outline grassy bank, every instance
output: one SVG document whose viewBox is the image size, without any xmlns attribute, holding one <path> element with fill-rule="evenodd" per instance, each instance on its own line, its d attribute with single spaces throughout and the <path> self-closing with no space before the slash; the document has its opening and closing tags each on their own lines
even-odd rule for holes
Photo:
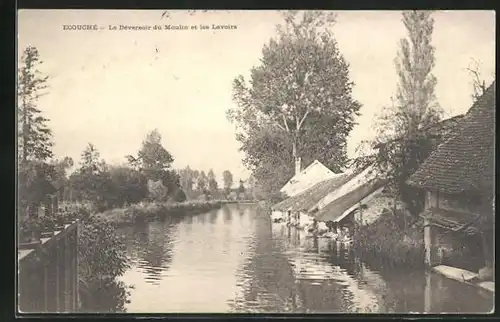
<svg viewBox="0 0 500 322">
<path fill-rule="evenodd" d="M 98 216 L 106 219 L 115 224 L 122 225 L 133 224 L 137 222 L 141 222 L 166 218 L 167 216 L 178 217 L 188 215 L 194 215 L 210 211 L 211 210 L 218 209 L 225 203 L 221 201 L 186 201 L 188 202 L 170 203 L 148 202 L 143 202 L 125 207 L 112 209 L 98 214 Z"/>
<path fill-rule="evenodd" d="M 424 265 L 424 252 L 423 229 L 421 225 L 417 224 L 405 229 L 405 225 L 398 219 L 402 216 L 395 217 L 391 212 L 386 212 L 371 224 L 360 227 L 355 234 L 355 241 L 354 248 L 356 252 L 360 254 L 363 260 L 370 263 L 386 266 L 410 266 L 415 267 Z"/>
</svg>

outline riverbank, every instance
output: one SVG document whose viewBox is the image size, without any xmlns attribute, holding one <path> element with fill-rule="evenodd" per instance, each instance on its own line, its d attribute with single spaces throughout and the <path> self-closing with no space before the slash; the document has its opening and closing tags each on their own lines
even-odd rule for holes
<svg viewBox="0 0 500 322">
<path fill-rule="evenodd" d="M 189 201 L 185 202 L 172 203 L 148 202 L 143 202 L 122 208 L 111 209 L 98 214 L 99 217 L 105 218 L 115 225 L 129 225 L 141 222 L 163 219 L 167 217 L 180 217 L 188 215 L 195 215 L 217 209 L 221 208 L 225 201 Z"/>
</svg>

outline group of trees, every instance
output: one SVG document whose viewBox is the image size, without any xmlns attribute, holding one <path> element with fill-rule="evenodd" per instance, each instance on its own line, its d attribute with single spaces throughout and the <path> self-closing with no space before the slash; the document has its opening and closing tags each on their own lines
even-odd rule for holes
<svg viewBox="0 0 500 322">
<path fill-rule="evenodd" d="M 119 166 L 109 165 L 101 158 L 98 150 L 92 143 L 88 143 L 81 155 L 81 159 L 74 170 L 75 161 L 68 157 L 59 160 L 53 159 L 52 146 L 52 133 L 47 124 L 49 120 L 42 115 L 42 111 L 37 106 L 38 98 L 46 93 L 48 78 L 40 72 L 39 67 L 42 63 L 38 50 L 34 47 L 26 47 L 20 60 L 18 95 L 18 123 L 19 208 L 22 212 L 36 209 L 39 204 L 47 201 L 48 196 L 58 194 L 60 199 L 74 201 L 90 201 L 102 209 L 121 206 L 147 199 L 159 201 L 183 201 L 203 194 L 209 197 L 227 197 L 233 184 L 233 175 L 227 170 L 223 172 L 224 187 L 220 190 L 213 169 L 208 172 L 192 170 L 188 167 L 179 171 L 172 170 L 173 156 L 163 147 L 161 135 L 156 129 L 148 133 L 136 155 L 126 155 L 127 163 Z"/>
<path fill-rule="evenodd" d="M 222 175 L 223 183 L 223 187 L 219 187 L 215 172 L 211 169 L 206 173 L 202 170 L 194 170 L 187 166 L 187 167 L 178 171 L 178 173 L 180 180 L 180 185 L 188 198 L 191 199 L 195 199 L 203 195 L 206 198 L 228 199 L 233 190 L 234 178 L 232 173 L 228 170 L 223 171 Z M 239 192 L 244 192 L 245 190 L 242 179 L 240 181 L 237 190 Z"/>
<path fill-rule="evenodd" d="M 155 129 L 148 134 L 136 156 L 127 156 L 128 164 L 120 166 L 107 165 L 100 157 L 99 150 L 90 142 L 82 153 L 78 168 L 69 175 L 75 161 L 68 157 L 59 160 L 53 159 L 52 146 L 52 133 L 47 124 L 49 120 L 42 115 L 42 111 L 37 106 L 39 97 L 46 93 L 48 77 L 42 75 L 39 68 L 43 62 L 36 47 L 29 46 L 23 51 L 18 72 L 18 154 L 19 210 L 23 213 L 27 211 L 35 211 L 37 205 L 47 201 L 48 196 L 56 194 L 62 199 L 90 201 L 101 208 L 122 206 L 127 203 L 134 203 L 145 199 L 185 201 L 186 197 L 180 186 L 179 176 L 172 168 L 173 156 L 161 145 L 161 134 Z"/>
</svg>

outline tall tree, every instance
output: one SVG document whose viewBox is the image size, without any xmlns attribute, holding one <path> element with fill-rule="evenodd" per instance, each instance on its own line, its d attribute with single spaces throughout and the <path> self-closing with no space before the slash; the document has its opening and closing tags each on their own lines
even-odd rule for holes
<svg viewBox="0 0 500 322">
<path fill-rule="evenodd" d="M 213 198 L 215 196 L 218 194 L 218 184 L 214 173 L 212 169 L 210 169 L 207 175 L 208 183 L 208 189 Z"/>
<path fill-rule="evenodd" d="M 239 184 L 238 192 L 240 193 L 244 193 L 245 192 L 244 181 L 240 179 Z"/>
<path fill-rule="evenodd" d="M 204 171 L 201 171 L 197 179 L 197 188 L 200 192 L 205 193 L 206 193 L 208 181 L 208 179 Z"/>
<path fill-rule="evenodd" d="M 162 141 L 162 137 L 158 130 L 156 129 L 147 134 L 146 139 L 143 141 L 142 146 L 138 153 L 137 158 L 128 154 L 127 158 L 130 164 L 137 169 L 145 173 L 148 179 L 157 180 L 162 179 L 165 172 L 169 170 L 174 159 L 172 155 L 164 148 L 161 142 Z"/>
<path fill-rule="evenodd" d="M 263 167 L 280 164 L 274 171 L 284 167 L 292 169 L 292 173 L 287 173 L 287 177 L 300 170 L 301 158 L 311 157 L 330 162 L 333 154 L 335 162 L 346 160 L 345 140 L 354 124 L 354 118 L 358 113 L 361 105 L 351 97 L 353 83 L 349 79 L 348 70 L 349 66 L 339 51 L 337 43 L 329 29 L 335 22 L 335 15 L 312 11 L 299 12 L 289 11 L 284 14 L 285 26 L 278 26 L 278 35 L 272 39 L 264 46 L 260 65 L 252 68 L 250 86 L 241 75 L 233 81 L 233 98 L 238 107 L 228 111 L 228 118 L 237 125 L 239 132 L 237 138 L 242 144 L 242 149 L 246 155 L 246 164 L 252 171 L 257 172 Z M 274 149 L 258 148 L 265 142 L 273 145 Z M 322 132 L 314 131 L 320 120 L 327 126 L 321 126 Z M 292 164 L 285 165 L 281 159 Z M 277 180 L 272 177 L 268 180 Z"/>
<path fill-rule="evenodd" d="M 52 157 L 52 150 L 51 131 L 46 124 L 49 120 L 41 115 L 41 111 L 37 106 L 39 97 L 47 93 L 43 91 L 47 88 L 48 76 L 43 76 L 38 68 L 43 62 L 36 47 L 30 46 L 24 50 L 21 58 L 20 67 L 18 70 L 18 127 L 19 131 L 18 142 L 19 162 L 24 163 L 30 160 L 44 161 Z"/>
<path fill-rule="evenodd" d="M 54 172 L 55 176 L 52 182 L 53 185 L 57 190 L 62 199 L 66 199 L 68 193 L 69 188 L 68 171 L 74 164 L 72 157 L 64 157 L 63 159 L 55 160 L 50 164 L 54 167 Z"/>
<path fill-rule="evenodd" d="M 179 172 L 180 179 L 180 183 L 184 191 L 189 195 L 191 194 L 194 181 L 193 180 L 193 172 L 189 166 L 188 165 L 185 169 L 181 169 Z"/>
<path fill-rule="evenodd" d="M 225 170 L 223 173 L 223 178 L 225 194 L 228 195 L 232 186 L 233 182 L 233 177 L 232 173 L 228 170 Z"/>
<path fill-rule="evenodd" d="M 107 205 L 111 192 L 112 194 L 111 180 L 106 163 L 100 157 L 100 153 L 92 143 L 88 143 L 81 156 L 80 168 L 70 176 L 70 180 L 72 188 L 76 193 L 79 199 L 90 201 L 100 208 L 104 209 Z"/>
<path fill-rule="evenodd" d="M 400 40 L 398 54 L 395 60 L 395 64 L 399 78 L 397 90 L 393 103 L 385 110 L 385 114 L 380 117 L 378 127 L 378 134 L 373 143 L 373 147 L 380 147 L 375 163 L 379 171 L 389 179 L 396 194 L 406 205 L 411 214 L 417 215 L 422 210 L 424 201 L 422 192 L 407 185 L 406 181 L 430 154 L 436 146 L 436 142 L 429 136 L 426 129 L 437 123 L 442 118 L 442 111 L 436 100 L 434 91 L 437 80 L 431 72 L 435 64 L 434 49 L 431 43 L 434 23 L 431 11 L 408 11 L 402 13 L 402 20 L 408 34 L 406 38 Z"/>
</svg>

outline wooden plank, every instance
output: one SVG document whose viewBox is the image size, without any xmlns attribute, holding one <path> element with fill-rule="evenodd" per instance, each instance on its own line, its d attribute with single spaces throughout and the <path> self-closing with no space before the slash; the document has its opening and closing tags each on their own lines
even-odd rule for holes
<svg viewBox="0 0 500 322">
<path fill-rule="evenodd" d="M 474 279 L 478 277 L 478 274 L 472 272 L 467 270 L 462 269 L 444 265 L 439 265 L 434 267 L 433 266 L 432 270 L 446 277 L 462 282 L 469 282 Z"/>
<path fill-rule="evenodd" d="M 478 286 L 482 288 L 491 292 L 495 292 L 495 283 L 491 281 L 485 281 L 483 282 L 477 283 L 477 287 Z"/>
</svg>

